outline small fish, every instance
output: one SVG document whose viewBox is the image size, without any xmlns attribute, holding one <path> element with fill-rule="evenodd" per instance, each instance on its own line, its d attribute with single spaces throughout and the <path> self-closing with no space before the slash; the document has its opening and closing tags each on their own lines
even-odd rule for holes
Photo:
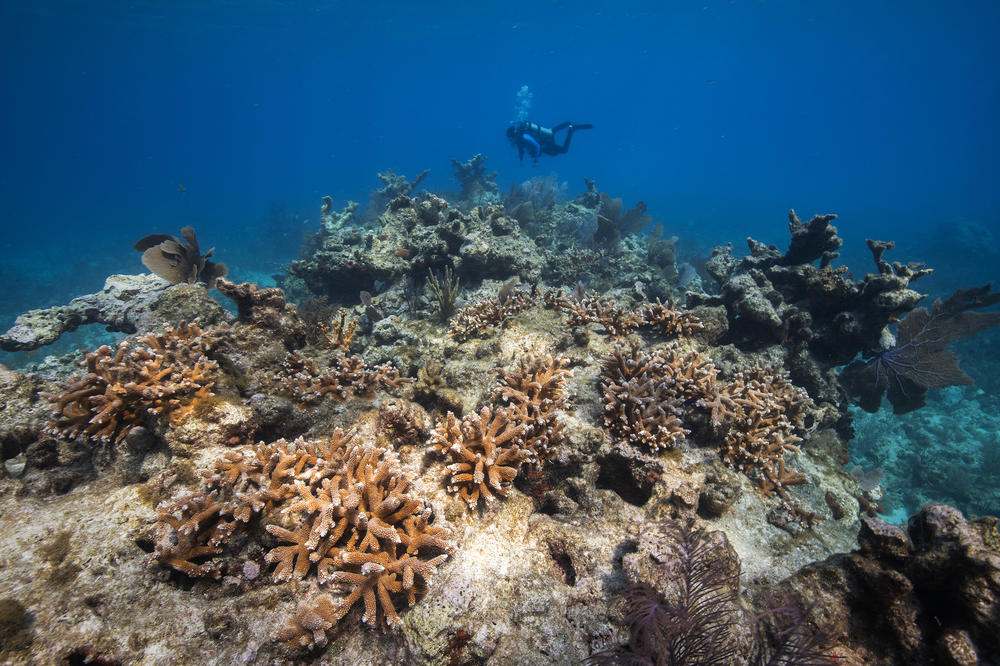
<svg viewBox="0 0 1000 666">
<path fill-rule="evenodd" d="M 183 195 L 185 192 L 185 188 L 183 184 L 178 184 L 178 191 L 180 195 Z"/>
</svg>

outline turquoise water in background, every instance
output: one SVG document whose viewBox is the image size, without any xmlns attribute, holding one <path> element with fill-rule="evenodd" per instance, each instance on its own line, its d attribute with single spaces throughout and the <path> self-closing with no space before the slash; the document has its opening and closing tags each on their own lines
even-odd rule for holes
<svg viewBox="0 0 1000 666">
<path fill-rule="evenodd" d="M 506 2 L 461 3 L 133 2 L 100 3 L 5 0 L 0 4 L 0 47 L 3 97 L 0 129 L 1 331 L 26 309 L 49 306 L 100 289 L 107 274 L 144 271 L 132 244 L 142 236 L 194 226 L 204 247 L 214 246 L 233 279 L 265 283 L 297 256 L 301 241 L 318 226 L 320 196 L 365 202 L 386 168 L 412 177 L 429 167 L 427 190 L 456 190 L 449 161 L 483 153 L 500 186 L 554 173 L 573 197 L 587 177 L 630 206 L 639 199 L 678 242 L 680 260 L 730 240 L 742 254 L 747 236 L 785 246 L 789 207 L 803 218 L 833 211 L 845 242 L 841 259 L 858 277 L 874 268 L 864 238 L 898 241 L 889 260 L 925 262 L 938 271 L 914 286 L 933 297 L 998 279 L 1000 109 L 1000 5 L 993 1 L 945 3 L 743 1 L 686 3 Z M 978 384 L 934 397 L 927 408 L 906 418 L 859 415 L 855 455 L 867 466 L 905 464 L 906 475 L 886 477 L 887 505 L 906 514 L 929 495 L 912 491 L 949 460 L 940 441 L 953 438 L 974 475 L 962 487 L 995 487 L 999 337 L 993 331 L 958 346 L 975 361 L 963 365 Z M 569 154 L 521 167 L 503 132 L 516 113 L 516 93 L 526 84 L 534 95 L 530 119 L 549 126 L 567 120 L 597 125 L 575 137 Z M 56 352 L 101 342 L 103 331 L 83 330 L 61 343 Z M 0 354 L 0 363 L 22 365 L 25 354 Z M 976 497 L 954 502 L 981 511 Z"/>
</svg>

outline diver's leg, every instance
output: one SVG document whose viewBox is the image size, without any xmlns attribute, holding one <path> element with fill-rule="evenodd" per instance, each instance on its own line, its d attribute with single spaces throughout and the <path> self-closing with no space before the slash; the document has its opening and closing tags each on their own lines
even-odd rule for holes
<svg viewBox="0 0 1000 666">
<path fill-rule="evenodd" d="M 569 150 L 571 140 L 576 127 L 570 124 L 568 128 L 565 140 L 563 144 L 560 149 L 560 153 L 565 153 Z"/>
<path fill-rule="evenodd" d="M 567 135 L 560 152 L 564 153 L 568 151 L 573 133 L 577 130 L 593 129 L 594 125 L 589 123 L 583 124 L 576 124 L 568 123 Z"/>
</svg>

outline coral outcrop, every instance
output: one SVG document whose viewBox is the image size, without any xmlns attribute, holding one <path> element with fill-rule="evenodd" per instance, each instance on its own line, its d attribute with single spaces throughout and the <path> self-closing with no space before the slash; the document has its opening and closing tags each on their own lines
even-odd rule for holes
<svg viewBox="0 0 1000 666">
<path fill-rule="evenodd" d="M 806 617 L 810 623 L 846 649 L 844 656 L 848 663 L 880 665 L 907 663 L 987 664 L 1000 650 L 1000 641 L 996 630 L 1000 604 L 1000 551 L 996 517 L 969 522 L 954 508 L 940 504 L 928 504 L 904 526 L 890 525 L 877 518 L 865 518 L 858 539 L 860 549 L 811 564 L 780 584 L 783 595 L 807 602 Z"/>
<path fill-rule="evenodd" d="M 102 291 L 75 298 L 69 304 L 38 310 L 33 310 L 19 316 L 10 330 L 0 336 L 0 349 L 7 351 L 28 351 L 53 343 L 63 334 L 88 324 L 104 324 L 109 331 L 128 333 L 146 333 L 180 321 L 191 321 L 197 317 L 204 326 L 225 321 L 231 316 L 208 295 L 204 286 L 184 284 L 172 285 L 156 275 L 113 275 L 107 278 Z"/>
<path fill-rule="evenodd" d="M 377 230 L 365 231 L 357 227 L 346 227 L 324 237 L 319 246 L 308 259 L 293 262 L 290 269 L 292 275 L 302 279 L 314 294 L 327 296 L 333 303 L 355 303 L 360 290 L 375 292 L 375 281 L 392 283 L 408 275 L 423 279 L 428 269 L 439 270 L 452 265 L 455 274 L 466 284 L 478 282 L 485 278 L 508 278 L 514 274 L 529 282 L 537 281 L 542 261 L 537 248 L 520 230 L 516 221 L 505 216 L 501 207 L 494 205 L 477 206 L 467 213 L 450 206 L 447 201 L 431 193 L 414 199 L 402 196 L 393 200 L 379 217 Z"/>
<path fill-rule="evenodd" d="M 832 268 L 831 263 L 842 243 L 831 221 L 836 217 L 831 215 L 816 216 L 808 223 L 801 222 L 794 211 L 789 211 L 789 224 L 792 240 L 785 253 L 748 238 L 750 254 L 741 260 L 732 259 L 727 248 L 716 248 L 707 268 L 722 287 L 721 296 L 711 297 L 693 294 L 688 305 L 705 303 L 725 305 L 729 311 L 731 335 L 735 342 L 754 345 L 779 343 L 790 348 L 805 347 L 826 367 L 847 363 L 861 351 L 881 348 L 889 324 L 914 308 L 923 296 L 909 288 L 911 282 L 931 272 L 918 264 L 888 264 L 881 255 L 894 244 L 869 242 L 878 272 L 857 281 L 847 278 L 847 267 Z"/>
</svg>

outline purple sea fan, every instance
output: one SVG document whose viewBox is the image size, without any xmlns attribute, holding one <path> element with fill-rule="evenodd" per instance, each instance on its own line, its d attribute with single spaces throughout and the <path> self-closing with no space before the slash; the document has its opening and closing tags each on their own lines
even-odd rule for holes
<svg viewBox="0 0 1000 666">
<path fill-rule="evenodd" d="M 867 360 L 854 360 L 840 374 L 840 384 L 864 410 L 874 413 L 879 409 L 883 393 L 887 396 L 896 415 L 916 410 L 925 404 L 927 389 L 972 384 L 972 379 L 958 367 L 959 355 L 946 348 L 956 340 L 971 336 L 1000 323 L 1000 312 L 980 313 L 967 311 L 1000 302 L 1000 294 L 990 293 L 991 285 L 957 291 L 945 301 L 936 300 L 930 313 L 924 307 L 913 310 L 897 324 L 897 344 Z"/>
</svg>

